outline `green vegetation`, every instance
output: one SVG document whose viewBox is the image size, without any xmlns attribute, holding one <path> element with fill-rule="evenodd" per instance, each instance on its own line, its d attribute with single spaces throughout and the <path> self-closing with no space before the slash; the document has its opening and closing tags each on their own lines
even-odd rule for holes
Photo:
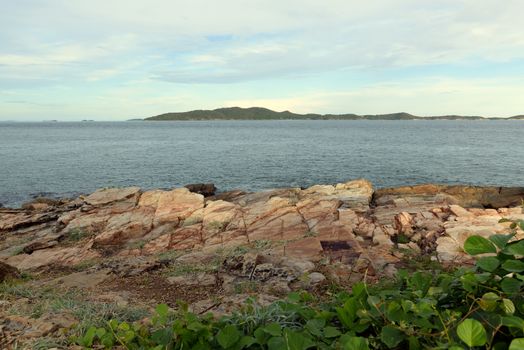
<svg viewBox="0 0 524 350">
<path fill-rule="evenodd" d="M 144 120 L 158 121 L 175 120 L 441 120 L 471 120 L 494 119 L 502 119 L 500 118 L 486 118 L 479 116 L 465 116 L 451 115 L 422 117 L 403 112 L 377 115 L 338 114 L 340 115 L 330 114 L 299 114 L 288 111 L 278 112 L 266 108 L 254 107 L 248 108 L 232 107 L 230 108 L 221 108 L 213 110 L 196 110 L 185 112 L 166 113 L 148 118 Z M 522 119 L 520 115 L 507 119 Z"/>
<path fill-rule="evenodd" d="M 449 271 L 442 269 L 415 272 L 399 271 L 397 280 L 373 285 L 362 282 L 353 285 L 351 293 L 341 292 L 326 300 L 320 300 L 307 292 L 290 294 L 287 299 L 263 307 L 251 302 L 235 313 L 216 319 L 210 314 L 201 316 L 191 313 L 184 304 L 176 311 L 169 310 L 166 304 L 159 305 L 149 324 L 112 320 L 101 326 L 95 324 L 87 329 L 82 336 L 75 338 L 76 343 L 86 347 L 119 347 L 129 349 L 341 349 L 355 350 L 376 349 L 507 349 L 514 350 L 524 348 L 524 240 L 512 241 L 514 233 L 506 235 L 493 235 L 488 239 L 478 236 L 471 236 L 465 241 L 464 249 L 467 253 L 478 258 L 473 268 L 459 268 Z M 524 221 L 512 223 L 513 228 L 519 226 L 524 229 Z"/>
<path fill-rule="evenodd" d="M 318 235 L 318 233 L 312 230 L 308 230 L 310 231 L 306 231 L 303 236 L 304 238 L 313 237 L 317 237 Z"/>
<path fill-rule="evenodd" d="M 13 281 L 9 283 L 0 283 L 0 300 L 15 300 L 25 298 L 29 301 L 21 305 L 14 304 L 6 310 L 8 314 L 14 314 L 24 316 L 28 316 L 35 319 L 42 317 L 46 313 L 51 313 L 61 317 L 60 313 L 70 314 L 78 321 L 75 326 L 71 331 L 72 336 L 78 336 L 86 332 L 88 328 L 93 326 L 102 327 L 106 325 L 109 320 L 114 319 L 126 320 L 129 322 L 137 321 L 145 317 L 148 313 L 146 309 L 123 306 L 119 306 L 113 303 L 89 301 L 86 293 L 78 290 L 58 291 L 51 287 L 42 288 L 40 287 L 33 287 Z M 42 344 L 47 341 L 41 340 Z"/>
<path fill-rule="evenodd" d="M 73 242 L 77 242 L 87 237 L 89 237 L 93 235 L 89 233 L 84 230 L 79 228 L 75 228 L 68 233 L 65 239 L 68 241 Z"/>
</svg>

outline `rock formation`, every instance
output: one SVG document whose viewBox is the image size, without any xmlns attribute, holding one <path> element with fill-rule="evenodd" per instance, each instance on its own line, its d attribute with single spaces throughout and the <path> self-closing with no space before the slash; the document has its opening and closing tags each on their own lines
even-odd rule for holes
<svg viewBox="0 0 524 350">
<path fill-rule="evenodd" d="M 465 239 L 473 234 L 488 236 L 495 233 L 507 233 L 509 223 L 499 223 L 500 219 L 524 219 L 522 203 L 524 188 L 492 188 L 427 185 L 375 190 L 367 180 L 356 180 L 335 185 L 316 185 L 305 189 L 289 188 L 249 193 L 236 191 L 210 196 L 215 188 L 197 187 L 142 191 L 137 187 L 102 189 L 74 200 L 54 202 L 39 200 L 18 209 L 0 208 L 0 281 L 6 274 L 17 274 L 16 269 L 46 276 L 49 284 L 87 289 L 97 287 L 97 294 L 110 293 L 112 300 L 120 300 L 130 293 L 149 302 L 184 299 L 190 302 L 195 310 L 225 311 L 231 305 L 244 299 L 231 296 L 249 294 L 252 284 L 256 285 L 254 292 L 270 299 L 299 288 L 315 288 L 327 280 L 350 284 L 365 276 L 393 275 L 404 262 L 405 256 L 427 255 L 444 263 L 468 263 L 468 256 L 461 251 Z M 210 293 L 220 294 L 221 302 L 215 305 L 216 297 L 209 297 Z M 53 276 L 53 271 L 62 271 L 59 281 Z M 518 229 L 517 238 L 524 238 L 524 233 Z"/>
</svg>

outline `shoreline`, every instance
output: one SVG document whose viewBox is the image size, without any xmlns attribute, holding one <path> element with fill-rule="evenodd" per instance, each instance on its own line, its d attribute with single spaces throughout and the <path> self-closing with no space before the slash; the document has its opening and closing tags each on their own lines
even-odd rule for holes
<svg viewBox="0 0 524 350">
<path fill-rule="evenodd" d="M 198 183 L 189 188 L 141 191 L 138 187 L 108 188 L 68 201 L 35 201 L 20 209 L 0 209 L 0 271 L 15 276 L 31 276 L 22 282 L 23 289 L 32 293 L 43 290 L 51 291 L 49 295 L 38 294 L 42 304 L 67 297 L 72 289 L 80 304 L 129 306 L 151 310 L 160 302 L 175 308 L 183 300 L 195 314 L 211 312 L 220 315 L 238 310 L 253 297 L 267 304 L 294 292 L 328 293 L 334 285 L 348 290 L 358 282 L 374 283 L 397 278 L 400 270 L 410 266 L 417 272 L 420 266 L 447 268 L 474 265 L 474 259 L 463 250 L 465 240 L 474 235 L 487 238 L 494 234 L 506 234 L 513 230 L 515 240 L 524 239 L 524 225 L 511 228 L 512 221 L 524 220 L 524 188 L 419 185 L 375 190 L 369 181 L 360 179 L 332 185 L 315 185 L 304 189 L 291 188 L 249 193 L 234 191 L 213 194 L 215 186 Z M 40 319 L 30 319 L 33 298 L 18 297 L 14 289 L 15 296 L 9 300 L 11 309 L 22 310 L 22 315 L 13 322 L 24 322 L 17 335 L 21 339 L 47 336 L 70 326 L 60 323 L 62 319 L 71 320 L 71 316 L 47 313 Z M 0 308 L 0 318 L 13 317 Z M 40 334 L 34 329 L 45 329 Z"/>
<path fill-rule="evenodd" d="M 462 191 L 483 192 L 497 192 L 512 190 L 524 192 L 524 186 L 479 185 L 471 184 L 462 184 L 454 183 L 450 184 L 442 183 L 418 183 L 420 184 L 381 187 L 381 186 L 376 187 L 372 184 L 374 193 L 392 192 L 407 193 L 411 190 L 416 192 L 425 189 L 434 193 L 439 192 L 458 192 Z M 0 209 L 11 209 L 15 210 L 22 209 L 23 205 L 39 200 L 64 201 L 71 201 L 79 197 L 87 196 L 90 194 L 76 191 L 65 193 L 51 193 L 42 191 L 34 193 L 27 194 L 24 199 L 16 200 L 15 205 L 11 204 L 7 201 L 3 202 L 0 201 Z M 245 188 L 219 189 L 215 188 L 216 195 L 226 194 L 232 192 L 242 192 L 247 194 L 251 194 L 259 192 L 263 192 L 283 190 L 296 188 L 297 187 L 279 187 L 256 189 L 251 190 Z M 167 191 L 177 187 L 145 188 L 130 183 L 128 187 L 138 187 L 144 191 L 160 190 Z M 300 187 L 300 189 L 304 189 L 308 187 Z M 110 187 L 99 187 L 102 188 L 112 188 Z M 191 186 L 191 184 L 182 186 Z M 213 186 L 215 184 L 207 184 Z"/>
</svg>

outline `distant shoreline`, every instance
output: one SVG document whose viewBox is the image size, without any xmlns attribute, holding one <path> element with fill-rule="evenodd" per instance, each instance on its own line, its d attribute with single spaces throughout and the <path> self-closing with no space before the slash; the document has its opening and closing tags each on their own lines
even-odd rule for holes
<svg viewBox="0 0 524 350">
<path fill-rule="evenodd" d="M 213 110 L 196 110 L 185 112 L 180 112 L 166 113 L 143 119 L 145 121 L 209 121 L 232 120 L 469 120 L 524 120 L 524 115 L 520 115 L 506 118 L 501 118 L 477 116 L 444 115 L 442 116 L 418 116 L 403 112 L 386 114 L 372 115 L 342 114 L 299 114 L 288 111 L 280 112 L 273 111 L 269 109 L 258 107 L 245 108 L 235 107 L 229 108 L 221 108 Z"/>
</svg>

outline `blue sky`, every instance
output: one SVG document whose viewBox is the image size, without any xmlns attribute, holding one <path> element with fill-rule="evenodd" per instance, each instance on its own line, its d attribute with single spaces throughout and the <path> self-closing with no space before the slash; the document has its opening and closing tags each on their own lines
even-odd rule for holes
<svg viewBox="0 0 524 350">
<path fill-rule="evenodd" d="M 453 0 L 428 1 L 412 0 L 331 0 L 327 1 L 293 0 L 232 0 L 210 1 L 150 0 L 146 1 L 120 0 L 0 0 L 0 120 L 79 120 L 83 119 L 118 120 L 150 116 L 166 112 L 234 106 L 261 106 L 280 111 L 372 114 L 404 111 L 419 115 L 461 114 L 505 117 L 524 113 L 524 4 L 522 0 L 493 1 Z"/>
</svg>

